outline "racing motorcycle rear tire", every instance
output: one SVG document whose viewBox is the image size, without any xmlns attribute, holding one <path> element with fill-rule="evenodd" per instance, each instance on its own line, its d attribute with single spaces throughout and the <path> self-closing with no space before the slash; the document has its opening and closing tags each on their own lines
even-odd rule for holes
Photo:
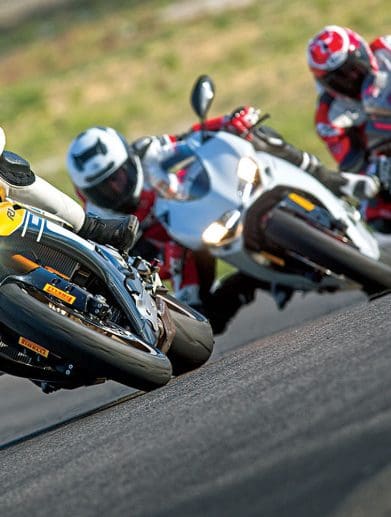
<svg viewBox="0 0 391 517">
<path fill-rule="evenodd" d="M 210 357 L 213 351 L 214 339 L 212 329 L 207 319 L 197 311 L 186 305 L 180 302 L 169 294 L 161 295 L 168 307 L 172 319 L 175 325 L 176 333 L 167 355 L 171 362 L 174 375 L 179 375 L 193 370 L 203 365 Z"/>
<path fill-rule="evenodd" d="M 0 286 L 0 306 L 2 310 L 0 316 L 0 322 L 17 334 L 26 338 L 63 357 L 99 377 L 104 377 L 143 391 L 149 391 L 165 385 L 170 379 L 172 374 L 171 363 L 165 354 L 147 344 L 143 347 L 136 348 L 124 341 L 110 337 L 89 326 L 85 325 L 54 310 L 46 303 L 31 295 L 22 285 L 14 283 L 8 283 Z"/>
<path fill-rule="evenodd" d="M 303 256 L 325 268 L 330 269 L 333 273 L 341 274 L 361 285 L 364 291 L 371 295 L 391 289 L 391 267 L 362 254 L 356 249 L 298 218 L 280 209 L 275 209 L 266 223 L 263 232 L 266 239 L 281 248 L 295 252 Z"/>
</svg>

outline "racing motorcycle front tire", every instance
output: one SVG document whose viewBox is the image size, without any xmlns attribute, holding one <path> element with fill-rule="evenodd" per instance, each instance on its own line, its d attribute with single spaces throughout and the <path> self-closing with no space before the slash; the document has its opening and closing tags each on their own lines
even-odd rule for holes
<svg viewBox="0 0 391 517">
<path fill-rule="evenodd" d="M 210 357 L 213 351 L 214 339 L 212 329 L 208 320 L 197 311 L 187 305 L 182 303 L 169 294 L 160 295 L 167 305 L 172 319 L 175 325 L 176 331 L 175 336 L 167 353 L 167 355 L 171 362 L 174 375 L 179 375 L 193 370 L 203 365 Z"/>
<path fill-rule="evenodd" d="M 98 377 L 104 377 L 143 391 L 149 391 L 165 385 L 170 379 L 172 374 L 172 369 L 170 361 L 167 356 L 155 348 L 138 341 L 134 346 L 118 338 L 114 339 L 91 325 L 86 325 L 53 309 L 45 302 L 31 295 L 21 284 L 13 283 L 7 283 L 0 286 L 0 325 L 4 325 L 17 334 L 37 343 L 53 353 L 62 357 L 87 370 Z"/>
</svg>

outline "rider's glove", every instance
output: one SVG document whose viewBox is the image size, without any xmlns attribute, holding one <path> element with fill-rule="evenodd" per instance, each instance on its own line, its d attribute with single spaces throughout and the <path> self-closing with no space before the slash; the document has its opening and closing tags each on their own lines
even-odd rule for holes
<svg viewBox="0 0 391 517">
<path fill-rule="evenodd" d="M 371 160 L 371 162 L 368 168 L 367 173 L 370 177 L 376 178 L 379 182 L 380 186 L 380 191 L 389 195 L 391 195 L 391 158 L 384 156 L 377 156 Z"/>
<path fill-rule="evenodd" d="M 307 167 L 307 171 L 316 178 L 337 196 L 347 196 L 351 198 L 362 199 L 367 199 L 375 197 L 379 191 L 379 181 L 374 177 L 359 174 L 343 172 L 339 172 L 329 169 L 321 163 L 316 164 L 313 161 L 312 165 L 315 167 L 310 171 Z"/>
<path fill-rule="evenodd" d="M 236 109 L 229 115 L 225 124 L 226 129 L 237 134 L 241 136 L 247 137 L 251 128 L 257 124 L 260 119 L 260 110 L 254 107 L 250 106 L 243 106 Z"/>
<path fill-rule="evenodd" d="M 341 175 L 344 179 L 347 182 L 339 188 L 342 194 L 361 200 L 364 199 L 370 199 L 376 196 L 379 192 L 380 187 L 380 183 L 376 177 L 352 173 L 342 172 Z"/>
</svg>

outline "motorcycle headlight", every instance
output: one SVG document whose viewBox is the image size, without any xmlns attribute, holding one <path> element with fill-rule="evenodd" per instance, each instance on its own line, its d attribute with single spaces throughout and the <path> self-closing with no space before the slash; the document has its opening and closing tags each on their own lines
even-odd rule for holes
<svg viewBox="0 0 391 517">
<path fill-rule="evenodd" d="M 247 183 L 254 183 L 259 176 L 259 172 L 258 165 L 252 158 L 248 157 L 242 157 L 238 163 L 237 172 L 238 177 L 242 180 Z"/>
<path fill-rule="evenodd" d="M 223 225 L 219 222 L 215 222 L 210 225 L 207 228 L 203 233 L 202 236 L 203 241 L 208 244 L 217 244 L 228 234 L 228 229 Z"/>
<path fill-rule="evenodd" d="M 239 184 L 238 188 L 239 194 L 242 198 L 244 202 L 249 198 L 253 191 L 255 187 L 260 184 L 260 173 L 258 165 L 256 161 L 250 157 L 242 157 L 238 164 L 237 171 L 237 175 L 239 179 Z"/>
<path fill-rule="evenodd" d="M 227 240 L 234 236 L 240 219 L 241 214 L 239 210 L 230 210 L 223 215 L 219 220 L 212 223 L 206 228 L 202 235 L 202 239 L 206 244 L 215 245 L 223 244 L 227 242 Z"/>
</svg>

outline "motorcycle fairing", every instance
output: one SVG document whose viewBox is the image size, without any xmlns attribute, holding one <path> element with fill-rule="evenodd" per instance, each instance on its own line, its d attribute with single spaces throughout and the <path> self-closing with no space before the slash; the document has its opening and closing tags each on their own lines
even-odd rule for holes
<svg viewBox="0 0 391 517">
<path fill-rule="evenodd" d="M 250 142 L 222 130 L 202 144 L 196 139 L 189 143 L 198 159 L 208 174 L 210 181 L 210 189 L 206 195 L 196 200 L 184 202 L 159 198 L 156 203 L 156 214 L 159 219 L 163 215 L 162 223 L 174 238 L 190 249 L 200 249 L 204 247 L 202 240 L 202 232 L 213 222 L 219 220 L 224 213 L 233 209 L 239 209 L 244 217 L 247 210 L 259 197 L 264 196 L 266 191 L 273 191 L 276 187 L 286 189 L 287 195 L 292 192 L 307 194 L 313 199 L 322 200 L 318 203 L 329 212 L 333 220 L 339 220 L 346 225 L 346 233 L 362 253 L 375 259 L 379 259 L 379 251 L 375 238 L 368 233 L 362 224 L 357 224 L 355 218 L 360 216 L 354 209 L 335 196 L 322 184 L 316 179 L 285 160 L 261 151 L 256 151 Z M 238 188 L 237 168 L 240 158 L 245 156 L 250 157 L 258 163 L 261 180 L 261 184 L 243 204 Z M 238 245 L 231 243 L 228 252 L 241 246 L 241 235 L 237 236 Z M 220 250 L 219 254 L 223 254 L 225 250 Z"/>
<path fill-rule="evenodd" d="M 26 211 L 22 209 L 18 210 L 15 210 L 14 205 L 10 202 L 4 202 L 0 204 L 0 237 L 6 237 L 10 235 L 16 231 L 22 225 L 26 215 Z"/>
<path fill-rule="evenodd" d="M 96 245 L 80 237 L 66 228 L 41 216 L 42 211 L 31 212 L 25 209 L 15 209 L 19 206 L 8 203 L 0 213 L 0 233 L 2 219 L 4 223 L 4 234 L 0 239 L 1 273 L 0 284 L 4 283 L 7 277 L 14 272 L 10 266 L 10 257 L 15 254 L 19 254 L 29 258 L 33 252 L 37 257 L 49 250 L 52 256 L 58 255 L 68 269 L 65 273 L 71 276 L 78 263 L 83 264 L 105 283 L 131 323 L 134 333 L 154 347 L 157 342 L 157 333 L 158 325 L 156 308 L 148 306 L 148 310 L 140 310 L 148 297 L 144 295 L 144 289 L 141 283 L 137 281 L 137 274 L 133 275 L 134 279 L 129 276 L 129 270 L 124 268 L 122 259 L 116 259 L 116 252 L 111 253 L 108 247 Z M 12 208 L 18 218 L 13 221 L 7 213 Z M 7 234 L 8 228 L 12 228 L 12 233 Z M 4 204 L 0 204 L 0 209 Z M 130 275 L 132 270 L 130 266 Z"/>
</svg>

